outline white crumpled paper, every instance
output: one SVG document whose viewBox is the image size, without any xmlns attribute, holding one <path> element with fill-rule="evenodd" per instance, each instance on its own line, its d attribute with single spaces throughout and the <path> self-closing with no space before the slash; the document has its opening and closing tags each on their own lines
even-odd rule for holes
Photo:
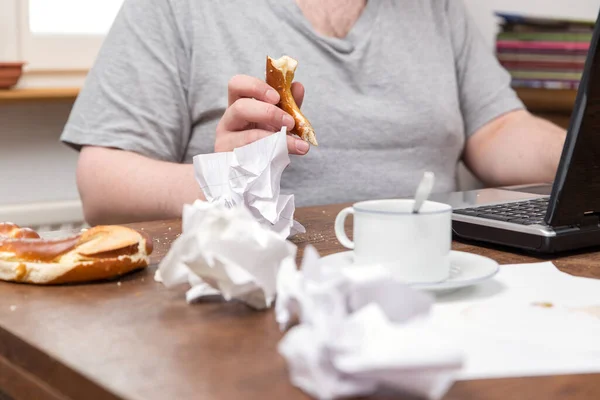
<svg viewBox="0 0 600 400">
<path fill-rule="evenodd" d="M 183 212 L 183 227 L 181 236 L 174 241 L 169 251 L 159 265 L 155 278 L 169 287 L 188 282 L 191 287 L 186 294 L 186 300 L 190 302 L 209 296 L 222 295 L 225 300 L 238 299 L 257 309 L 262 309 L 270 307 L 276 295 L 276 278 L 280 268 L 285 265 L 295 266 L 296 247 L 278 233 L 259 223 L 244 205 L 234 205 L 230 207 L 220 203 L 211 203 L 198 201 L 191 205 L 185 205 Z"/>
<path fill-rule="evenodd" d="M 294 195 L 290 194 L 285 195 L 280 193 L 280 184 L 282 173 L 290 162 L 287 146 L 286 127 L 282 127 L 281 131 L 257 141 L 229 152 L 214 153 L 198 155 L 193 158 L 196 178 L 208 202 L 218 202 L 230 207 L 234 205 L 244 204 L 258 221 L 269 226 L 273 230 L 286 238 L 305 231 L 304 227 L 293 219 L 295 210 Z"/>
<path fill-rule="evenodd" d="M 258 309 L 270 307 L 275 295 L 275 282 L 277 273 L 281 265 L 288 263 L 294 264 L 295 246 L 284 239 L 305 231 L 304 227 L 293 219 L 295 209 L 294 196 L 280 194 L 280 182 L 283 171 L 290 163 L 287 147 L 286 127 L 281 131 L 250 144 L 227 152 L 198 155 L 193 158 L 196 179 L 205 195 L 207 201 L 197 201 L 192 205 L 185 205 L 182 218 L 182 234 L 174 243 L 156 272 L 155 279 L 170 287 L 187 281 L 192 288 L 185 294 L 188 302 L 211 296 L 221 295 L 227 300 L 238 299 Z"/>
<path fill-rule="evenodd" d="M 432 297 L 393 280 L 389 272 L 381 266 L 360 266 L 341 269 L 320 265 L 319 257 L 313 247 L 306 248 L 301 272 L 290 264 L 282 266 L 277 281 L 276 319 L 282 329 L 289 327 L 295 317 L 301 322 L 289 330 L 279 344 L 279 352 L 286 359 L 292 383 L 317 399 L 328 399 L 372 394 L 380 386 L 392 387 L 400 391 L 433 399 L 441 398 L 453 383 L 455 374 L 462 367 L 463 355 L 459 348 L 445 339 L 445 335 L 431 326 L 427 315 L 434 301 Z"/>
</svg>

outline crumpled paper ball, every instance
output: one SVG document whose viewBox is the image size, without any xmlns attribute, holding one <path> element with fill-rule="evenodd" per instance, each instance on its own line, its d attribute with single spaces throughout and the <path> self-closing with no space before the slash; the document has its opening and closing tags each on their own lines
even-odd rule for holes
<svg viewBox="0 0 600 400">
<path fill-rule="evenodd" d="M 193 158 L 196 178 L 208 202 L 215 202 L 230 207 L 237 205 L 244 204 L 255 218 L 285 238 L 305 232 L 304 226 L 294 220 L 295 204 L 293 194 L 280 194 L 281 175 L 290 162 L 287 146 L 286 126 L 281 131 L 242 147 L 235 149 L 231 152 L 224 152 L 198 155 Z"/>
<path fill-rule="evenodd" d="M 185 296 L 189 303 L 204 297 L 220 295 L 226 300 L 237 299 L 256 309 L 263 309 L 271 306 L 276 294 L 276 280 L 280 268 L 285 265 L 295 265 L 296 246 L 280 235 L 257 221 L 244 205 L 226 206 L 220 203 L 212 203 L 197 201 L 192 205 L 186 205 L 183 211 L 183 230 L 181 236 L 174 241 L 171 248 L 159 265 L 155 278 L 170 287 L 188 282 L 191 288 Z"/>
<path fill-rule="evenodd" d="M 388 270 L 378 265 L 368 265 L 339 268 L 320 263 L 319 256 L 313 247 L 308 245 L 300 271 L 290 264 L 282 266 L 277 281 L 276 320 L 284 331 L 298 318 L 299 324 L 290 328 L 277 347 L 280 353 L 286 360 L 292 383 L 316 399 L 329 399 L 373 394 L 380 386 L 393 387 L 399 391 L 432 399 L 441 398 L 453 383 L 455 373 L 462 367 L 463 353 L 455 344 L 446 340 L 445 336 L 430 324 L 427 317 L 434 298 L 426 293 L 417 291 L 394 279 Z"/>
</svg>

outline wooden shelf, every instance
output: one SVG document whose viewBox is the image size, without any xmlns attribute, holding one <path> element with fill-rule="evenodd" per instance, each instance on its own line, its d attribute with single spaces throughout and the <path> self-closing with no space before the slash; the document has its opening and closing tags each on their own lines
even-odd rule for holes
<svg viewBox="0 0 600 400">
<path fill-rule="evenodd" d="M 516 91 L 518 95 L 521 99 L 532 112 L 554 112 L 570 114 L 574 106 L 577 90 L 547 89 L 523 88 L 517 88 Z"/>
<path fill-rule="evenodd" d="M 0 104 L 13 103 L 44 101 L 73 101 L 79 93 L 80 88 L 27 88 L 25 89 L 18 89 L 0 90 Z"/>
<path fill-rule="evenodd" d="M 534 113 L 546 117 L 554 117 L 561 126 L 567 123 L 573 108 L 577 92 L 574 90 L 554 90 L 527 88 L 516 88 L 516 92 L 529 110 Z M 28 88 L 24 89 L 20 89 L 0 90 L 0 104 L 45 101 L 74 101 L 80 90 L 79 88 Z"/>
<path fill-rule="evenodd" d="M 538 116 L 546 119 L 566 129 L 568 128 L 570 122 L 570 118 L 573 110 L 577 93 L 577 90 L 546 89 L 524 88 L 516 88 L 516 92 L 523 102 L 529 111 Z"/>
</svg>

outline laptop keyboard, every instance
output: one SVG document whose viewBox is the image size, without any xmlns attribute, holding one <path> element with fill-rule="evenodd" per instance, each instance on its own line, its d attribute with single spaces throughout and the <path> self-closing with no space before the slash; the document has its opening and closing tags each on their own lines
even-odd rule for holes
<svg viewBox="0 0 600 400">
<path fill-rule="evenodd" d="M 538 199 L 495 205 L 474 207 L 470 208 L 456 210 L 452 211 L 457 214 L 472 216 L 476 217 L 525 225 L 532 225 L 536 224 L 545 225 L 544 218 L 548 209 L 549 198 Z"/>
</svg>

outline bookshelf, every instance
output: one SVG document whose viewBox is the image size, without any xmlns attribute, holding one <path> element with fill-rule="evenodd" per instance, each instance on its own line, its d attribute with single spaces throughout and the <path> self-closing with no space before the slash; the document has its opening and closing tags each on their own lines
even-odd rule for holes
<svg viewBox="0 0 600 400">
<path fill-rule="evenodd" d="M 596 21 L 592 19 L 586 20 L 563 18 L 551 18 L 539 16 L 497 12 L 496 15 L 499 19 L 499 31 L 496 38 L 496 53 L 498 60 L 512 76 L 512 84 L 521 99 L 532 113 L 549 120 L 565 128 L 569 125 L 578 87 L 582 76 Z"/>
<path fill-rule="evenodd" d="M 544 18 L 532 16 L 496 13 L 500 18 L 499 32 L 496 39 L 496 54 L 499 61 L 512 76 L 513 86 L 526 88 L 573 89 L 577 88 L 581 79 L 593 34 L 595 20 L 588 21 L 557 18 Z"/>
</svg>

